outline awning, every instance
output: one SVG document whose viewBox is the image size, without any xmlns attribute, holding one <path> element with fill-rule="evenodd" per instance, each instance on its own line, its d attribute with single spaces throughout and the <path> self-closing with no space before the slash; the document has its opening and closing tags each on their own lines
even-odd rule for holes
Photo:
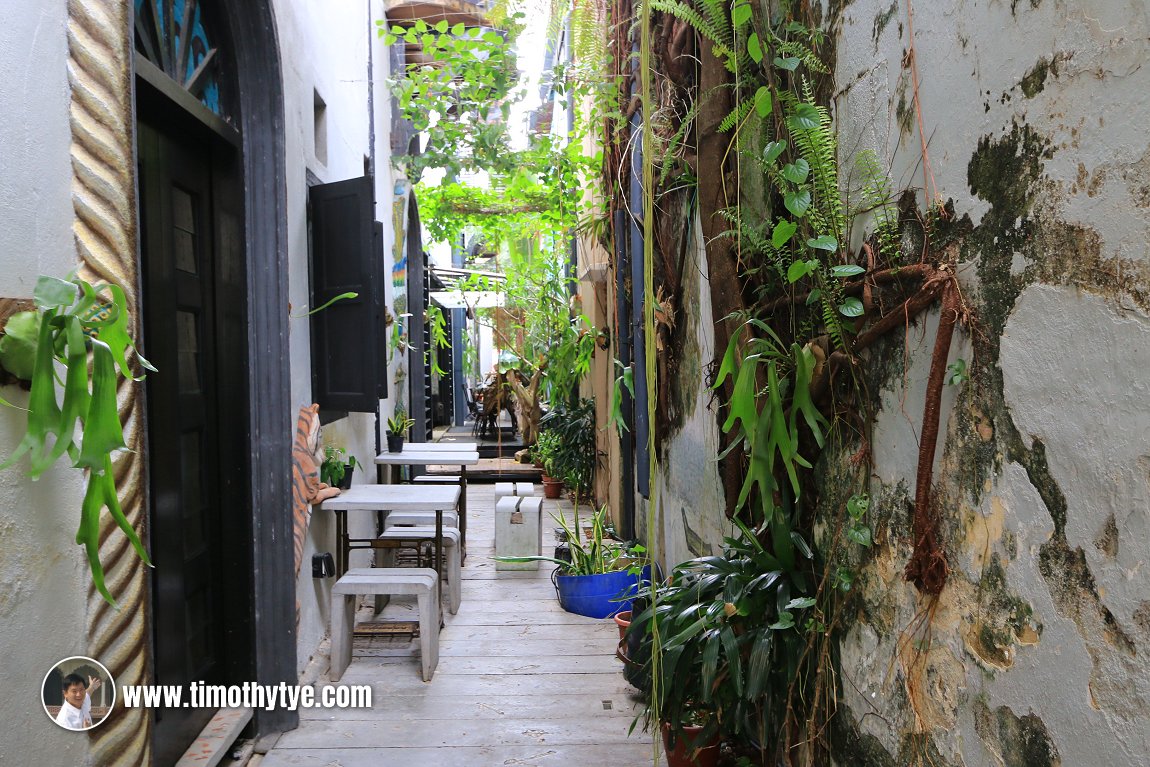
<svg viewBox="0 0 1150 767">
<path fill-rule="evenodd" d="M 450 290 L 448 291 L 433 291 L 429 293 L 430 299 L 444 309 L 469 308 L 497 308 L 505 305 L 505 293 L 497 291 L 470 291 Z"/>
<path fill-rule="evenodd" d="M 474 4 L 460 0 L 394 0 L 386 5 L 386 14 L 389 21 L 400 24 L 420 19 L 432 25 L 444 19 L 450 24 L 462 23 L 468 27 L 491 27 L 490 23 L 480 8 Z"/>
</svg>

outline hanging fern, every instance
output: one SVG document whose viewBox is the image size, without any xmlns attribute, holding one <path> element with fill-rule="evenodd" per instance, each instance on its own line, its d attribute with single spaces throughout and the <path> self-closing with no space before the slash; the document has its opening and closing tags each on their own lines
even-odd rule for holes
<svg viewBox="0 0 1150 767">
<path fill-rule="evenodd" d="M 721 121 L 717 129 L 720 132 L 726 132 L 742 122 L 750 112 L 754 105 L 752 100 L 748 99 L 737 103 L 730 113 Z"/>
</svg>

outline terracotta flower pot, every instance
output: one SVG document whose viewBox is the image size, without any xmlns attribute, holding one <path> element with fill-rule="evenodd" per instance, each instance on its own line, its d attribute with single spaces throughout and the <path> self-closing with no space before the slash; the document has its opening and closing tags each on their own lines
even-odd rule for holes
<svg viewBox="0 0 1150 767">
<path fill-rule="evenodd" d="M 620 640 L 624 639 L 627 629 L 630 625 L 632 614 L 632 610 L 625 610 L 613 616 L 618 628 Z"/>
<path fill-rule="evenodd" d="M 544 497 L 548 499 L 558 499 L 561 495 L 563 484 L 563 480 L 549 477 L 545 475 L 542 480 L 544 491 Z"/>
<path fill-rule="evenodd" d="M 668 767 L 717 767 L 720 751 L 718 733 L 715 734 L 710 742 L 706 744 L 696 744 L 696 740 L 703 727 L 685 726 L 681 727 L 673 749 L 670 744 L 670 737 L 671 729 L 669 723 L 663 723 L 662 728 Z"/>
</svg>

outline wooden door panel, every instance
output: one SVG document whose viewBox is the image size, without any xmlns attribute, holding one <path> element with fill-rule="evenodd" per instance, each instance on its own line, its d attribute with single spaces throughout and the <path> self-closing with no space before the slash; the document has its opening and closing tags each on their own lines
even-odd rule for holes
<svg viewBox="0 0 1150 767">
<path fill-rule="evenodd" d="M 161 371 L 146 381 L 151 502 L 151 544 L 153 555 L 153 651 L 155 680 L 157 684 L 229 683 L 222 602 L 223 536 L 219 444 L 245 436 L 243 426 L 230 426 L 240 434 L 221 434 L 218 330 L 215 304 L 218 291 L 216 216 L 213 182 L 213 146 L 209 141 L 140 120 L 139 127 L 140 197 L 145 351 Z M 156 712 L 156 765 L 173 763 L 211 717 L 211 710 L 181 708 Z"/>
</svg>

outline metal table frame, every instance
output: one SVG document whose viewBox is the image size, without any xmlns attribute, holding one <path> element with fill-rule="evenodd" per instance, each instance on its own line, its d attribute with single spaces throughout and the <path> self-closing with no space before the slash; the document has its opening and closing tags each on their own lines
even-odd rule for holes
<svg viewBox="0 0 1150 767">
<path fill-rule="evenodd" d="M 460 495 L 458 504 L 460 537 L 460 549 L 461 561 L 466 561 L 467 503 L 467 466 L 478 464 L 479 458 L 475 443 L 405 443 L 402 451 L 398 453 L 384 452 L 375 457 L 376 465 L 387 465 L 392 467 L 392 481 L 397 484 L 399 467 L 419 465 L 456 465 L 460 467 Z"/>
</svg>

